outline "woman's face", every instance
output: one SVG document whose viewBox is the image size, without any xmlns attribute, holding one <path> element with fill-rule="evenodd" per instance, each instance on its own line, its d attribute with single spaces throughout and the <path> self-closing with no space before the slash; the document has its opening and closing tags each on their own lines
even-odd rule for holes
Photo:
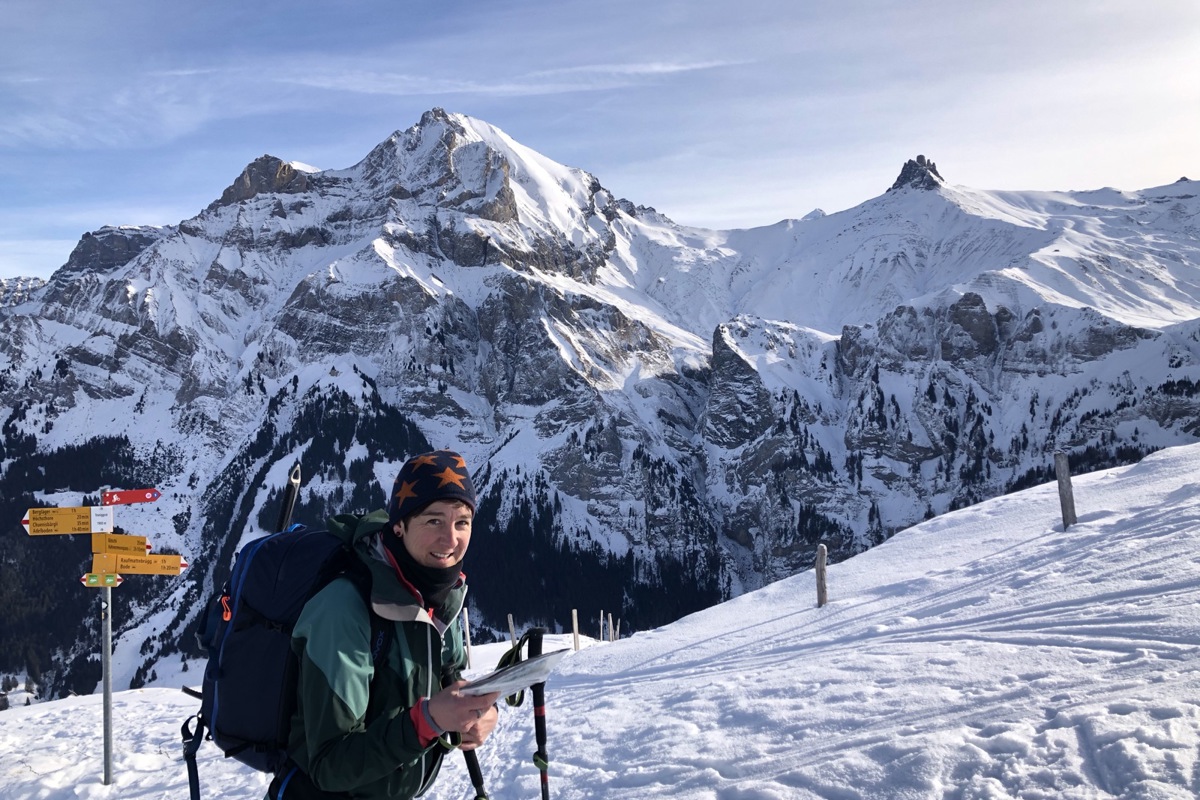
<svg viewBox="0 0 1200 800">
<path fill-rule="evenodd" d="M 406 549 L 417 563 L 430 568 L 447 568 L 460 563 L 465 555 L 471 538 L 473 513 L 470 507 L 461 501 L 451 500 L 439 500 L 434 502 L 404 523 L 396 523 L 395 532 L 401 538 Z"/>
</svg>

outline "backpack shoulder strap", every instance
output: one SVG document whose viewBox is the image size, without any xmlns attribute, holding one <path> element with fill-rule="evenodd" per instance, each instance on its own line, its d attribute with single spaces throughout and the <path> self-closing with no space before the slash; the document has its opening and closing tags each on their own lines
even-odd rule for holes
<svg viewBox="0 0 1200 800">
<path fill-rule="evenodd" d="M 364 515 L 348 513 L 335 515 L 327 520 L 327 528 L 349 545 L 387 526 L 389 519 L 386 510 L 380 509 Z"/>
<path fill-rule="evenodd" d="M 393 624 L 376 613 L 371 604 L 371 576 L 369 568 L 363 564 L 349 546 L 347 546 L 343 575 L 353 584 L 362 598 L 370 620 L 370 643 L 372 663 L 377 666 L 385 659 L 395 637 Z"/>
</svg>

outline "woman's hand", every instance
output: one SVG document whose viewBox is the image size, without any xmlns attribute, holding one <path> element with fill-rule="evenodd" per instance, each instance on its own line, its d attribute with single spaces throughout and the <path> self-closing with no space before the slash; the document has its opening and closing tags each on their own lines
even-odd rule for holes
<svg viewBox="0 0 1200 800">
<path fill-rule="evenodd" d="M 473 725 L 461 731 L 461 743 L 460 748 L 465 751 L 474 749 L 484 742 L 494 729 L 498 721 L 499 714 L 497 707 L 493 704 L 486 709 Z"/>
<path fill-rule="evenodd" d="M 484 695 L 467 695 L 460 692 L 460 687 L 466 685 L 466 681 L 458 681 L 443 689 L 429 699 L 428 711 L 435 724 L 443 730 L 459 732 L 462 736 L 464 745 L 471 740 L 472 748 L 482 742 L 495 726 L 498 715 L 493 705 L 500 695 L 498 691 Z"/>
</svg>

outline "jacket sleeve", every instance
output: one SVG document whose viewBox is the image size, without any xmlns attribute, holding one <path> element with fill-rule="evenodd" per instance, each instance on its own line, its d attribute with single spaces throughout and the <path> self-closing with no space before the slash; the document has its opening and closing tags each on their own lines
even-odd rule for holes
<svg viewBox="0 0 1200 800">
<path fill-rule="evenodd" d="M 369 645 L 371 623 L 363 600 L 357 589 L 347 580 L 335 580 L 310 600 L 293 630 L 293 647 L 299 655 L 298 704 L 309 778 L 324 791 L 344 791 L 378 781 L 399 769 L 415 767 L 425 751 L 407 708 L 390 708 L 366 725 L 371 678 L 374 672 Z"/>
</svg>

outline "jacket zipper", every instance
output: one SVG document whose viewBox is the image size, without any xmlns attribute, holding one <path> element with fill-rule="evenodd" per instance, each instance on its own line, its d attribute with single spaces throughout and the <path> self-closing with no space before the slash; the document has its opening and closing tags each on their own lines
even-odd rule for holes
<svg viewBox="0 0 1200 800">
<path fill-rule="evenodd" d="M 426 652 L 427 664 L 427 669 L 426 673 L 427 683 L 425 697 L 430 698 L 433 694 L 434 676 L 432 661 L 432 640 L 431 629 L 435 625 L 429 624 L 425 626 L 427 637 L 427 648 Z M 436 771 L 432 773 L 427 773 L 427 760 L 423 756 L 420 761 L 422 774 L 417 796 L 423 795 L 429 787 L 432 777 L 436 776 Z M 439 677 L 439 688 L 440 686 L 440 675 Z"/>
</svg>

